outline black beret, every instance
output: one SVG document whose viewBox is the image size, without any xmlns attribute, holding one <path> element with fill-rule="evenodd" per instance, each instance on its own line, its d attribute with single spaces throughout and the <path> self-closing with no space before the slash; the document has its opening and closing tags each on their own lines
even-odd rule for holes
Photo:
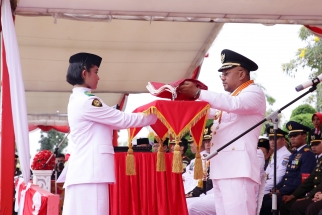
<svg viewBox="0 0 322 215">
<path fill-rule="evenodd" d="M 274 136 L 274 127 L 272 126 L 268 126 L 266 131 L 269 137 Z M 277 132 L 277 136 L 281 136 L 285 137 L 288 133 L 279 128 L 278 128 Z"/>
<path fill-rule="evenodd" d="M 88 53 L 79 53 L 72 55 L 69 60 L 69 63 L 82 63 L 87 62 L 97 66 L 97 67 L 101 67 L 100 66 L 102 59 L 102 58 L 94 54 Z"/>
<path fill-rule="evenodd" d="M 287 121 L 286 127 L 289 131 L 289 134 L 295 132 L 309 132 L 311 129 L 308 127 L 297 122 L 293 121 L 289 121 L 288 123 Z"/>
<path fill-rule="evenodd" d="M 258 147 L 262 147 L 268 150 L 267 151 L 271 150 L 270 149 L 269 140 L 266 138 L 259 138 L 258 143 Z"/>
<path fill-rule="evenodd" d="M 256 71 L 258 68 L 257 64 L 251 60 L 240 54 L 236 52 L 227 49 L 223 49 L 221 53 L 221 61 L 222 65 L 220 69 L 217 71 L 221 72 L 223 70 L 229 69 L 238 66 L 242 67 L 245 69 L 250 72 L 251 71 Z"/>
</svg>

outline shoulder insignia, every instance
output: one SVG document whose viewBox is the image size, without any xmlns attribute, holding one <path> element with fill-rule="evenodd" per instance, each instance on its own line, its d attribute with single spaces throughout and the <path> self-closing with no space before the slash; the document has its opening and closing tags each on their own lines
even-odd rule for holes
<svg viewBox="0 0 322 215">
<path fill-rule="evenodd" d="M 85 91 L 84 94 L 88 96 L 95 96 L 95 95 L 88 91 Z"/>
<path fill-rule="evenodd" d="M 98 99 L 94 99 L 92 103 L 93 106 L 98 107 L 102 107 L 102 104 L 100 100 Z"/>
<path fill-rule="evenodd" d="M 304 152 L 307 152 L 311 150 L 308 148 L 304 148 Z"/>
</svg>

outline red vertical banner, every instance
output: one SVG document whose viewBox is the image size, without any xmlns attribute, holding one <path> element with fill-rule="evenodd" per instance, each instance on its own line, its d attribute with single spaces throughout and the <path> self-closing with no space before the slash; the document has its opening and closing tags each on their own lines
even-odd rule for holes
<svg viewBox="0 0 322 215">
<path fill-rule="evenodd" d="M 14 180 L 15 158 L 15 149 L 14 132 L 12 115 L 11 104 L 10 89 L 9 74 L 6 59 L 6 55 L 4 43 L 1 37 L 2 42 L 1 49 L 2 64 L 1 69 L 2 78 L 1 95 L 2 100 L 1 129 L 0 157 L 0 215 L 11 215 L 13 211 L 14 184 Z"/>
</svg>

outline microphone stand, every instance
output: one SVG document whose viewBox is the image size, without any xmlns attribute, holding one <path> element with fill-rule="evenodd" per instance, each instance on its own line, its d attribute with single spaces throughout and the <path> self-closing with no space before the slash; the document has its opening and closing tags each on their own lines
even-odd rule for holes
<svg viewBox="0 0 322 215">
<path fill-rule="evenodd" d="M 248 133 L 252 130 L 266 121 L 271 121 L 274 125 L 274 187 L 272 195 L 272 214 L 277 215 L 277 205 L 276 184 L 276 150 L 277 146 L 276 139 L 276 135 L 278 128 L 278 123 L 279 119 L 278 118 L 278 114 L 283 110 L 292 104 L 308 94 L 316 90 L 316 87 L 319 82 L 313 82 L 312 86 L 309 90 L 293 100 L 281 108 L 275 111 L 265 118 L 250 128 L 233 139 L 212 153 L 207 156 L 206 159 L 209 160 L 215 156 L 221 151 L 228 146 L 237 140 L 241 137 Z"/>
<path fill-rule="evenodd" d="M 69 131 L 67 134 L 59 144 L 55 147 L 54 152 L 54 154 L 53 152 L 49 158 L 48 158 L 46 162 L 42 167 L 43 170 L 47 165 L 48 163 L 54 155 L 55 153 L 56 158 L 58 154 L 58 150 L 60 146 L 66 139 L 70 133 Z M 55 194 L 57 194 L 57 185 L 55 182 Z M 55 180 L 57 180 L 57 171 L 55 171 Z M 57 166 L 56 167 L 57 169 Z"/>
</svg>

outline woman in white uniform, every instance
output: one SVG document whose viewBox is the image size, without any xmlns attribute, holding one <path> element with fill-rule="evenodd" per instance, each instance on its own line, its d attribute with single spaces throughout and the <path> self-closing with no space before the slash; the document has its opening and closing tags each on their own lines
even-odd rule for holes
<svg viewBox="0 0 322 215">
<path fill-rule="evenodd" d="M 120 111 L 108 106 L 99 98 L 90 92 L 96 89 L 99 80 L 98 71 L 102 58 L 96 55 L 87 53 L 79 53 L 70 57 L 69 62 L 70 64 L 68 69 L 66 78 L 68 83 L 74 86 L 73 91 L 70 97 L 68 107 L 68 118 L 70 129 L 70 135 L 75 146 L 73 151 L 70 156 L 68 164 L 61 175 L 60 181 L 65 181 L 65 197 L 63 209 L 63 215 L 109 215 L 109 200 L 108 183 L 115 183 L 114 164 L 114 151 L 112 143 L 113 130 L 123 129 L 131 127 L 141 127 L 156 123 L 156 117 L 152 115 L 145 116 L 141 113 L 136 113 L 128 114 Z"/>
</svg>

